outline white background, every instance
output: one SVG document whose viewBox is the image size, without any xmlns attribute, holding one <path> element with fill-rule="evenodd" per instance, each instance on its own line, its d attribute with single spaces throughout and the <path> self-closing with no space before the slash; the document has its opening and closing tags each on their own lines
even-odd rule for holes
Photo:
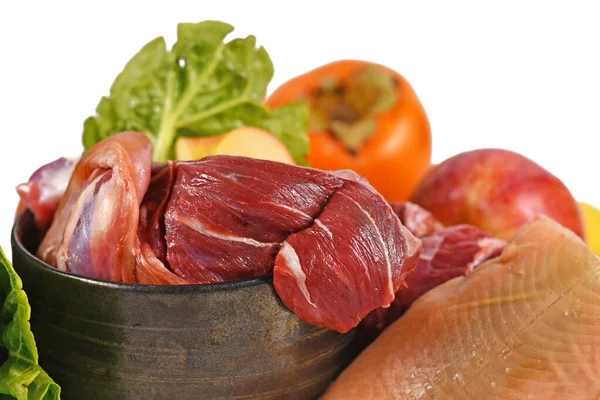
<svg viewBox="0 0 600 400">
<path fill-rule="evenodd" d="M 563 180 L 578 199 L 600 206 L 600 150 L 597 144 L 600 130 L 600 11 L 594 1 L 531 2 L 431 1 L 408 2 L 348 1 L 195 1 L 185 2 L 114 2 L 0 1 L 0 182 L 2 186 L 0 214 L 0 245 L 9 251 L 9 234 L 17 198 L 14 187 L 26 179 L 40 165 L 64 155 L 79 155 L 82 124 L 129 58 L 146 42 L 162 34 L 172 44 L 177 23 L 218 19 L 235 25 L 234 37 L 254 34 L 272 57 L 276 71 L 270 91 L 289 78 L 327 62 L 343 58 L 359 58 L 386 64 L 402 73 L 414 87 L 428 113 L 434 137 L 434 163 L 459 152 L 482 147 L 502 147 L 515 150 L 535 160 Z"/>
</svg>

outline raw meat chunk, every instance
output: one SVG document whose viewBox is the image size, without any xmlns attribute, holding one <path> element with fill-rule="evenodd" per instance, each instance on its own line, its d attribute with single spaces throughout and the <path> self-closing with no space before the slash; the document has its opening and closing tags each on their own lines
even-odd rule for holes
<svg viewBox="0 0 600 400">
<path fill-rule="evenodd" d="M 62 157 L 54 161 L 44 165 L 36 170 L 31 176 L 28 182 L 18 185 L 16 189 L 20 199 L 20 202 L 17 208 L 16 216 L 20 215 L 26 208 L 32 211 L 37 228 L 41 233 L 45 233 L 49 227 L 60 202 L 67 188 L 78 158 L 68 158 Z"/>
<path fill-rule="evenodd" d="M 112 136 L 99 143 L 83 155 L 76 166 L 64 196 L 60 203 L 53 221 L 37 252 L 38 257 L 61 270 L 100 279 L 124 282 L 135 282 L 136 229 L 138 225 L 139 206 L 147 190 L 150 178 L 152 145 L 144 134 L 136 132 L 124 132 Z"/>
</svg>

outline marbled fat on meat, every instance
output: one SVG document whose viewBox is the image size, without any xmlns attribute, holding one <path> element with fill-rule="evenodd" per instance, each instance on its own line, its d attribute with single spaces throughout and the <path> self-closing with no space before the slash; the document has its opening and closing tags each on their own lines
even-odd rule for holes
<svg viewBox="0 0 600 400">
<path fill-rule="evenodd" d="M 172 270 L 180 276 L 198 283 L 209 283 L 251 278 L 271 273 L 273 262 L 283 240 L 292 233 L 308 227 L 335 190 L 343 185 L 344 181 L 328 173 L 290 166 L 284 164 L 244 158 L 220 156 L 206 158 L 200 161 L 178 163 L 177 178 L 165 216 L 167 252 L 167 258 Z"/>
<path fill-rule="evenodd" d="M 392 202 L 390 204 L 393 210 L 400 220 L 415 236 L 420 237 L 437 232 L 445 227 L 434 216 L 431 212 L 411 202 Z"/>
<path fill-rule="evenodd" d="M 343 187 L 335 192 L 313 226 L 290 236 L 275 261 L 274 276 L 274 285 L 284 304 L 302 318 L 318 326 L 325 326 L 343 333 L 354 327 L 372 310 L 390 304 L 394 299 L 395 293 L 403 283 L 406 275 L 415 268 L 420 252 L 420 242 L 404 228 L 387 203 L 368 186 L 360 182 L 346 181 Z"/>
<path fill-rule="evenodd" d="M 48 232 L 37 253 L 41 259 L 62 270 L 99 279 L 148 284 L 203 284 L 248 279 L 272 274 L 274 287 L 284 304 L 306 322 L 342 332 L 351 330 L 372 310 L 390 305 L 409 272 L 415 268 L 421 251 L 421 241 L 404 227 L 388 203 L 361 177 L 350 171 L 329 172 L 270 161 L 234 156 L 214 156 L 192 161 L 151 164 L 151 142 L 142 133 L 124 132 L 107 138 L 86 152 L 77 165 Z"/>
<path fill-rule="evenodd" d="M 417 267 L 406 278 L 406 287 L 402 287 L 396 294 L 395 299 L 389 307 L 375 310 L 366 317 L 361 323 L 361 333 L 367 342 L 371 340 L 406 312 L 409 307 L 423 295 L 438 286 L 456 277 L 467 275 L 475 268 L 483 262 L 500 254 L 506 244 L 504 240 L 495 238 L 474 226 L 466 224 L 444 227 L 426 210 L 412 203 L 391 203 L 392 207 L 402 222 L 417 236 L 421 239 L 423 247 Z"/>
<path fill-rule="evenodd" d="M 356 326 L 364 316 L 376 308 L 389 305 L 409 272 L 416 266 L 422 245 L 400 222 L 389 205 L 376 191 L 357 175 L 349 172 L 333 173 L 279 163 L 232 156 L 214 156 L 195 161 L 177 163 L 176 179 L 164 217 L 167 254 L 165 263 L 172 272 L 189 282 L 207 283 L 246 279 L 273 273 L 274 286 L 283 303 L 305 321 L 345 333 Z"/>
</svg>

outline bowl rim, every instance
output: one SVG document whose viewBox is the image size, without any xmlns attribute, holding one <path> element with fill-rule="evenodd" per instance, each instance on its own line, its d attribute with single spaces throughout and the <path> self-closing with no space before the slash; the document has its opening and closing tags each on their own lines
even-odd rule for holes
<svg viewBox="0 0 600 400">
<path fill-rule="evenodd" d="M 13 265 L 14 263 L 14 251 L 18 252 L 30 260 L 36 267 L 45 273 L 80 284 L 113 289 L 115 290 L 162 294 L 180 294 L 192 292 L 196 293 L 213 292 L 221 292 L 232 291 L 263 284 L 271 283 L 272 279 L 268 276 L 263 276 L 250 279 L 204 284 L 187 284 L 165 285 L 117 282 L 88 277 L 81 275 L 63 271 L 53 267 L 32 254 L 22 242 L 17 231 L 27 231 L 26 222 L 26 217 L 33 223 L 33 215 L 30 210 L 26 210 L 15 218 L 11 232 L 11 243 L 13 251 Z"/>
</svg>

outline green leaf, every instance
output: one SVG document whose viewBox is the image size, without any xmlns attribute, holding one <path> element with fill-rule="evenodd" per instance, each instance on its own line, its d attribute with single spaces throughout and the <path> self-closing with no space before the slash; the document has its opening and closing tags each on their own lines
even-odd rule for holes
<svg viewBox="0 0 600 400">
<path fill-rule="evenodd" d="M 271 132 L 279 138 L 288 148 L 292 156 L 299 165 L 307 165 L 306 158 L 308 154 L 308 136 L 303 133 L 308 131 L 309 110 L 305 102 L 298 102 L 277 108 L 273 110 L 272 118 L 265 121 L 264 129 Z"/>
<path fill-rule="evenodd" d="M 37 348 L 29 323 L 31 311 L 26 294 L 22 289 L 22 281 L 16 273 L 0 247 L 0 350 L 5 350 L 6 358 L 0 368 L 0 398 L 13 398 L 19 400 L 49 400 L 60 399 L 60 387 L 39 367 Z"/>
<path fill-rule="evenodd" d="M 60 399 L 61 389 L 48 375 L 47 373 L 40 368 L 40 372 L 36 379 L 29 385 L 28 390 L 28 400 L 40 399 L 43 400 L 55 400 Z"/>
<path fill-rule="evenodd" d="M 109 96 L 101 98 L 96 110 L 96 115 L 88 118 L 84 122 L 82 141 L 86 150 L 110 135 L 126 130 L 135 130 L 143 132 L 150 138 L 154 146 L 153 160 L 162 162 L 173 158 L 173 148 L 176 139 L 181 136 L 209 136 L 218 135 L 241 126 L 254 126 L 268 130 L 283 140 L 297 162 L 304 164 L 304 158 L 308 150 L 307 124 L 309 114 L 295 106 L 281 110 L 268 110 L 261 104 L 274 71 L 270 57 L 264 48 L 256 46 L 256 38 L 251 36 L 224 41 L 233 30 L 231 25 L 217 21 L 205 21 L 198 23 L 180 23 L 177 28 L 177 40 L 170 51 L 166 47 L 164 39 L 160 37 L 148 43 L 129 61 L 112 85 Z"/>
</svg>

